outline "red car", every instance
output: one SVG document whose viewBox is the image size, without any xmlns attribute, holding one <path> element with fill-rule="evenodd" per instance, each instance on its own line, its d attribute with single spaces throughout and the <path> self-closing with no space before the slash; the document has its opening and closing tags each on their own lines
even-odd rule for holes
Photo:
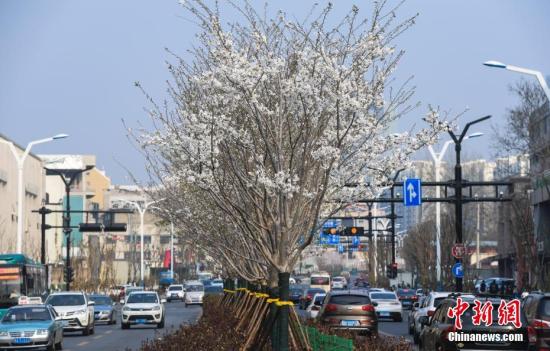
<svg viewBox="0 0 550 351">
<path fill-rule="evenodd" d="M 403 308 L 407 308 L 412 309 L 413 304 L 418 301 L 418 297 L 416 294 L 416 290 L 414 289 L 398 289 L 397 291 L 397 295 L 399 299 L 402 304 Z"/>
</svg>

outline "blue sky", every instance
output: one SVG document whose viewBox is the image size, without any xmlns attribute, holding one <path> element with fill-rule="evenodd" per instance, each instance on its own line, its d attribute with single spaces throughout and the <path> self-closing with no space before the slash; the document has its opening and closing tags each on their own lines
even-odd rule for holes
<svg viewBox="0 0 550 351">
<path fill-rule="evenodd" d="M 77 153 L 97 155 L 97 166 L 105 169 L 115 183 L 128 183 L 125 167 L 141 178 L 145 174 L 142 157 L 128 141 L 122 119 L 130 126 L 150 125 L 144 109 L 148 104 L 140 91 L 132 85 L 138 80 L 155 99 L 166 98 L 166 81 L 169 76 L 164 62 L 171 57 L 164 51 L 165 46 L 182 55 L 195 43 L 196 27 L 176 0 L 96 0 L 92 1 L 70 0 L 43 1 L 1 0 L 0 5 L 0 132 L 21 144 L 39 138 L 63 132 L 71 135 L 69 139 L 37 146 L 33 151 L 37 153 Z M 406 130 L 414 123 L 418 123 L 428 103 L 455 114 L 470 109 L 460 122 L 491 114 L 494 120 L 474 130 L 485 132 L 486 136 L 468 141 L 464 151 L 472 157 L 490 157 L 490 124 L 501 123 L 506 108 L 516 102 L 507 87 L 521 77 L 516 73 L 481 66 L 482 61 L 495 59 L 511 64 L 540 70 L 546 75 L 550 74 L 550 46 L 547 41 L 550 34 L 550 0 L 474 0 L 452 1 L 430 0 L 408 0 L 398 14 L 402 18 L 420 13 L 417 24 L 399 38 L 398 45 L 407 52 L 396 73 L 397 82 L 402 82 L 412 75 L 417 89 L 414 99 L 424 105 L 403 120 L 397 129 Z M 314 1 L 269 1 L 271 9 L 279 9 L 302 19 Z M 334 16 L 347 12 L 353 3 L 368 12 L 370 1 L 342 1 L 334 1 Z M 235 19 L 233 12 L 227 12 L 226 20 Z M 261 7 L 264 1 L 251 1 Z M 421 152 L 418 157 L 429 157 Z"/>
</svg>

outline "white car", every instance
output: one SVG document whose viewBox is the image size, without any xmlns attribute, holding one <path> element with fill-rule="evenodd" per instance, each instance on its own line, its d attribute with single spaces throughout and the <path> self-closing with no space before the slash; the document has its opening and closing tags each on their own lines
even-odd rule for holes
<svg viewBox="0 0 550 351">
<path fill-rule="evenodd" d="M 50 294 L 46 300 L 44 305 L 51 305 L 61 319 L 64 331 L 82 331 L 82 335 L 87 335 L 94 334 L 95 330 L 94 304 L 83 292 L 59 292 Z"/>
<path fill-rule="evenodd" d="M 403 312 L 402 305 L 397 296 L 395 292 L 389 291 L 372 291 L 368 293 L 371 300 L 374 304 L 376 313 L 379 318 L 390 318 L 397 322 L 401 322 L 403 317 Z"/>
<path fill-rule="evenodd" d="M 185 297 L 184 301 L 185 303 L 185 307 L 192 304 L 198 304 L 202 305 L 203 301 L 204 293 L 204 285 L 200 282 L 188 282 L 185 286 Z"/>
<path fill-rule="evenodd" d="M 315 319 L 317 316 L 321 308 L 326 295 L 325 293 L 316 293 L 309 304 L 306 309 L 306 313 L 308 317 L 308 318 Z"/>
<path fill-rule="evenodd" d="M 179 300 L 183 301 L 184 299 L 184 286 L 180 284 L 175 284 L 177 285 L 170 285 L 167 290 L 166 293 L 166 299 L 168 303 L 172 300 Z"/>
<path fill-rule="evenodd" d="M 164 328 L 165 322 L 165 314 L 164 299 L 160 299 L 157 293 L 152 291 L 140 291 L 130 293 L 126 298 L 124 306 L 122 309 L 121 326 L 122 329 L 127 329 L 132 325 L 136 325 L 155 324 L 159 328 Z"/>
<path fill-rule="evenodd" d="M 347 280 L 342 276 L 332 277 L 331 288 L 332 289 L 343 289 L 347 288 Z"/>
</svg>

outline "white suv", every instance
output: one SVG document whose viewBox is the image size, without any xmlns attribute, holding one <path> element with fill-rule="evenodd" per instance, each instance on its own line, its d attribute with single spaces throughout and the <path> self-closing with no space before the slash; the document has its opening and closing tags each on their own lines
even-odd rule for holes
<svg viewBox="0 0 550 351">
<path fill-rule="evenodd" d="M 168 303 L 172 300 L 179 300 L 183 301 L 184 299 L 184 289 L 183 285 L 170 285 L 167 290 L 166 293 L 166 299 Z"/>
<path fill-rule="evenodd" d="M 128 329 L 133 324 L 156 324 L 157 328 L 164 328 L 165 322 L 165 314 L 164 299 L 161 300 L 156 292 L 150 291 L 137 291 L 129 294 L 126 298 L 124 307 L 122 308 L 121 329 Z"/>
<path fill-rule="evenodd" d="M 63 324 L 64 331 L 82 331 L 82 335 L 87 335 L 94 334 L 95 329 L 94 306 L 94 302 L 88 299 L 88 297 L 83 292 L 58 292 L 49 295 L 45 302 L 46 305 L 51 305 L 59 316 Z"/>
<path fill-rule="evenodd" d="M 204 293 L 204 286 L 201 282 L 195 281 L 191 281 L 186 283 L 185 288 L 185 297 L 184 301 L 185 303 L 185 307 L 192 304 L 198 304 L 202 305 L 203 301 Z"/>
</svg>

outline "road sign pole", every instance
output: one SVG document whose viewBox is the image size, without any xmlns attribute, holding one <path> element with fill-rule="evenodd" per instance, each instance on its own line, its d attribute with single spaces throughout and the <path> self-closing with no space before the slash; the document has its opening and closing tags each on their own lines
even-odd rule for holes
<svg viewBox="0 0 550 351">
<path fill-rule="evenodd" d="M 462 208 L 463 204 L 462 193 L 462 173 L 460 153 L 461 153 L 461 143 L 455 143 L 456 158 L 455 173 L 455 218 L 456 238 L 456 242 L 461 245 L 463 241 L 462 234 L 463 213 Z M 463 288 L 463 278 L 459 276 L 455 277 L 455 292 L 462 292 Z M 455 263 L 461 263 L 461 258 L 455 258 Z"/>
</svg>

